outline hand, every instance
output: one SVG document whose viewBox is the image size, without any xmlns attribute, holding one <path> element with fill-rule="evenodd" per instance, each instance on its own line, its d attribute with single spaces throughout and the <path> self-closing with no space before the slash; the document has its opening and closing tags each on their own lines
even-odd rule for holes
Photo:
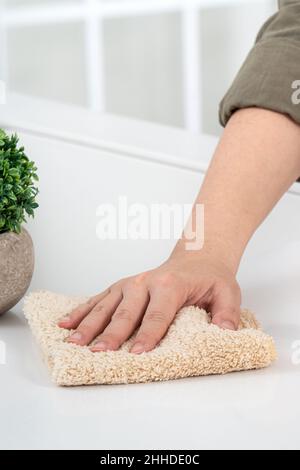
<svg viewBox="0 0 300 470">
<path fill-rule="evenodd" d="M 222 328 L 234 330 L 238 328 L 240 316 L 240 305 L 241 299 L 240 290 L 234 276 L 228 268 L 220 262 L 210 259 L 210 257 L 181 255 L 171 258 L 162 265 L 156 269 L 123 279 L 117 282 L 104 292 L 91 298 L 88 302 L 79 306 L 57 324 L 61 327 L 76 330 L 67 341 L 80 345 L 89 345 L 96 337 L 96 343 L 90 348 L 93 352 L 113 350 L 117 350 L 131 335 L 139 327 L 137 334 L 130 351 L 137 354 L 152 350 L 160 341 L 164 337 L 178 310 L 184 306 L 195 305 L 204 308 L 212 314 L 212 322 Z"/>
</svg>

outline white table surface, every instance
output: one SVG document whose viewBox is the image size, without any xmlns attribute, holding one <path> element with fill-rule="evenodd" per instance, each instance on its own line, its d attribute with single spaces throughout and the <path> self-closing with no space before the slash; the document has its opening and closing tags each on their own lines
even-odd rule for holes
<svg viewBox="0 0 300 470">
<path fill-rule="evenodd" d="M 1 340 L 7 344 L 7 364 L 0 366 L 1 381 L 0 418 L 0 447 L 6 449 L 23 448 L 120 449 L 219 449 L 274 448 L 291 449 L 300 447 L 299 421 L 300 417 L 300 366 L 292 363 L 293 343 L 300 340 L 300 319 L 299 315 L 300 295 L 299 283 L 300 265 L 299 260 L 300 242 L 292 242 L 279 252 L 271 251 L 260 259 L 247 256 L 239 277 L 244 293 L 244 304 L 255 309 L 266 330 L 275 336 L 279 354 L 278 362 L 267 370 L 238 373 L 220 377 L 195 378 L 159 383 L 132 385 L 59 388 L 50 383 L 48 374 L 24 318 L 18 308 L 0 319 Z"/>
</svg>

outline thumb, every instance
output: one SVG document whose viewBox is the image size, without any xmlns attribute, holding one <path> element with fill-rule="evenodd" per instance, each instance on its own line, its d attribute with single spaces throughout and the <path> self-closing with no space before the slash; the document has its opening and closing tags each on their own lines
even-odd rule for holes
<svg viewBox="0 0 300 470">
<path fill-rule="evenodd" d="M 212 323 L 218 326 L 223 329 L 233 330 L 237 330 L 239 326 L 241 312 L 240 305 L 241 301 L 239 289 L 235 293 L 235 290 L 231 288 L 226 288 L 222 287 L 221 289 L 217 290 L 212 300 L 211 305 Z"/>
</svg>

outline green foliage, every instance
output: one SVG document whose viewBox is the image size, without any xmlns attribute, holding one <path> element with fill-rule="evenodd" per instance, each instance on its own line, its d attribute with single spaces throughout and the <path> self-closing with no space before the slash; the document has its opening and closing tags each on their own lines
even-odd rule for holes
<svg viewBox="0 0 300 470">
<path fill-rule="evenodd" d="M 0 128 L 0 233 L 10 231 L 20 233 L 22 223 L 26 221 L 26 215 L 34 216 L 34 211 L 38 206 L 36 199 L 39 190 L 35 186 L 35 182 L 39 180 L 36 173 L 37 169 L 34 163 L 25 155 L 23 147 L 18 147 L 18 139 L 17 135 L 9 136 Z"/>
</svg>

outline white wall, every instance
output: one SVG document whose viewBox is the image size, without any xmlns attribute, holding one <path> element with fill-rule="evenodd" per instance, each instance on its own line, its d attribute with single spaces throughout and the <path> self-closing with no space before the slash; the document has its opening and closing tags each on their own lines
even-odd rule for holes
<svg viewBox="0 0 300 470">
<path fill-rule="evenodd" d="M 218 6 L 214 6 L 216 2 L 206 2 L 201 14 L 197 14 L 197 29 L 192 53 L 198 65 L 185 60 L 187 52 L 184 43 L 187 39 L 183 29 L 182 17 L 178 10 L 161 12 L 168 0 L 161 0 L 155 11 L 151 10 L 152 1 L 99 0 L 96 5 L 117 5 L 113 13 L 106 13 L 102 22 L 96 20 L 98 30 L 92 38 L 92 54 L 99 59 L 99 68 L 88 51 L 89 34 L 82 17 L 71 6 L 83 6 L 88 0 L 54 2 L 47 0 L 7 0 L 6 5 L 9 13 L 10 25 L 7 30 L 6 47 L 3 40 L 0 67 L 0 77 L 6 75 L 9 89 L 28 94 L 86 106 L 90 105 L 93 98 L 94 88 L 97 102 L 92 104 L 104 111 L 175 126 L 187 126 L 200 131 L 198 122 L 203 118 L 202 131 L 219 135 L 218 104 L 252 45 L 257 32 L 263 22 L 277 9 L 275 0 L 227 0 L 222 0 Z M 36 9 L 41 6 L 48 6 L 57 19 L 51 20 L 35 21 L 41 10 Z M 196 86 L 192 97 L 187 98 L 190 89 L 193 85 L 193 74 L 197 75 L 199 69 L 199 82 Z M 25 11 L 33 6 L 29 17 L 16 20 L 18 13 Z M 67 16 L 72 13 L 76 18 L 67 23 Z M 122 9 L 122 13 L 118 14 L 118 4 Z M 126 5 L 130 5 L 126 14 Z M 60 16 L 63 10 L 63 22 Z M 7 60 L 5 72 L 5 55 Z M 140 7 L 146 4 L 146 9 Z"/>
<path fill-rule="evenodd" d="M 26 94 L 86 106 L 87 102 L 86 83 L 84 72 L 85 65 L 84 46 L 83 41 L 84 25 L 82 21 L 68 24 L 51 24 L 30 26 L 19 28 L 10 28 L 7 35 L 8 63 L 8 88 Z"/>
</svg>

